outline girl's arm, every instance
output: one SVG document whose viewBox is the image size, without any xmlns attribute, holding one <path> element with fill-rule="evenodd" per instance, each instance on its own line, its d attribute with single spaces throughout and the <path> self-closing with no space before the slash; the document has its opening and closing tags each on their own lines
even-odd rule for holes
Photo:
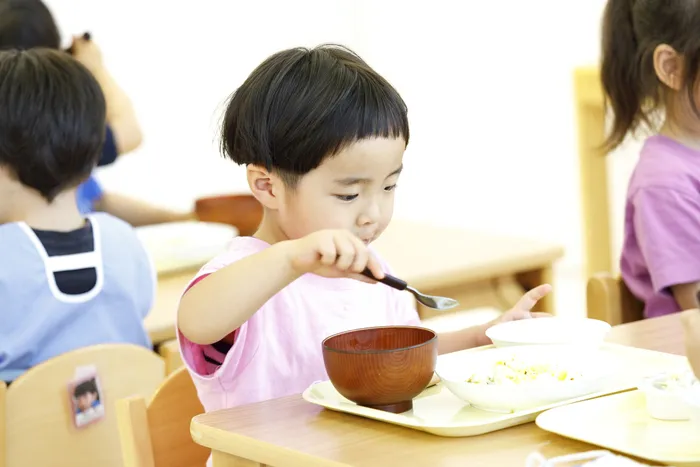
<svg viewBox="0 0 700 467">
<path fill-rule="evenodd" d="M 79 61 L 92 73 L 102 89 L 105 98 L 107 110 L 106 119 L 112 130 L 119 154 L 130 152 L 138 147 L 142 141 L 141 128 L 131 101 L 127 95 L 104 66 L 101 51 L 94 41 L 81 37 L 73 37 L 72 54 Z"/>
<path fill-rule="evenodd" d="M 691 282 L 693 283 L 688 283 L 671 286 L 671 290 L 674 297 L 679 306 L 681 311 L 698 308 L 697 295 L 696 295 L 700 289 L 700 282 Z"/>
</svg>

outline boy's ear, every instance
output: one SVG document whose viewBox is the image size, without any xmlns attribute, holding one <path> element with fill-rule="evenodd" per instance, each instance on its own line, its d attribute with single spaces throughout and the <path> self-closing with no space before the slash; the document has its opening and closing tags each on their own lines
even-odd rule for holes
<svg viewBox="0 0 700 467">
<path fill-rule="evenodd" d="M 280 204 L 283 187 L 283 181 L 275 174 L 260 166 L 254 165 L 249 165 L 246 167 L 248 183 L 254 197 L 266 208 L 274 210 L 278 209 Z"/>
</svg>

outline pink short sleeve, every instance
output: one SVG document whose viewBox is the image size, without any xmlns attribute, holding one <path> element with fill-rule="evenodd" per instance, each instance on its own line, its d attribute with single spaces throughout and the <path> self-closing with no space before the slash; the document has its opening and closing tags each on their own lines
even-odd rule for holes
<svg viewBox="0 0 700 467">
<path fill-rule="evenodd" d="M 222 352 L 219 345 L 200 345 L 190 341 L 178 330 L 178 339 L 183 361 L 193 374 L 200 377 L 212 377 L 225 361 L 229 367 L 234 368 L 251 356 L 250 348 L 256 346 L 257 342 L 251 342 L 251 337 L 247 331 L 250 323 L 246 322 L 235 331 L 235 342 L 230 351 Z M 245 257 L 264 250 L 268 245 L 262 241 L 249 237 L 240 237 L 234 239 L 226 252 L 218 256 L 204 266 L 187 286 L 184 293 L 188 291 L 207 276 Z"/>
<path fill-rule="evenodd" d="M 654 290 L 659 293 L 674 285 L 700 281 L 700 197 L 669 189 L 652 187 L 641 189 L 633 196 L 633 223 L 640 249 L 646 263 Z"/>
</svg>

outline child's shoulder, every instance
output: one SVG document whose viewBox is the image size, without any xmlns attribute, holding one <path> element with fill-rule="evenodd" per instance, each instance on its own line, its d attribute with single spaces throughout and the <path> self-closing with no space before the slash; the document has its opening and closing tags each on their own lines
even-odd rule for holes
<svg viewBox="0 0 700 467">
<path fill-rule="evenodd" d="M 125 221 L 108 213 L 100 212 L 95 212 L 88 215 L 88 219 L 93 223 L 97 223 L 100 229 L 107 229 L 136 235 L 135 234 L 135 228 Z"/>
<path fill-rule="evenodd" d="M 696 195 L 700 189 L 700 154 L 695 150 L 687 147 L 667 137 L 657 135 L 646 139 L 630 181 L 630 195 L 645 189 L 664 189 Z"/>
</svg>

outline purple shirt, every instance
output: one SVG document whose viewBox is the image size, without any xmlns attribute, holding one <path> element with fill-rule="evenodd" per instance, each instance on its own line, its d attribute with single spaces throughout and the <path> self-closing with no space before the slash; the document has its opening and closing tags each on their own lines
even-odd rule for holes
<svg viewBox="0 0 700 467">
<path fill-rule="evenodd" d="M 624 238 L 620 267 L 623 279 L 633 294 L 645 303 L 645 317 L 654 317 L 681 311 L 669 288 L 675 285 L 700 281 L 700 151 L 689 148 L 665 136 L 657 135 L 647 139 L 642 149 L 640 157 L 629 184 L 626 204 Z"/>
</svg>

